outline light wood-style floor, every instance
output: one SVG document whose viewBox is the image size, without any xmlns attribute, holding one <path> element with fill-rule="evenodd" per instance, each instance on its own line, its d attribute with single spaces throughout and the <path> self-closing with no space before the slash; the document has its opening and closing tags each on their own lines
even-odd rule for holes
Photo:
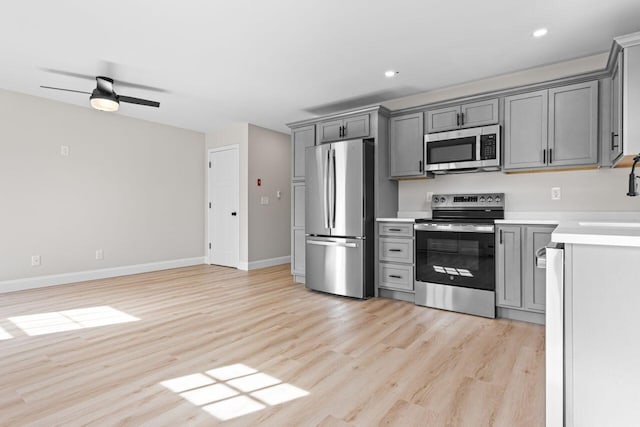
<svg viewBox="0 0 640 427">
<path fill-rule="evenodd" d="M 292 282 L 287 265 L 250 272 L 211 266 L 192 267 L 0 295 L 0 329 L 6 339 L 0 340 L 0 425 L 77 426 L 81 425 L 174 426 L 198 425 L 285 426 L 542 426 L 544 422 L 544 327 L 502 319 L 493 320 L 431 309 L 386 299 L 354 300 L 312 292 Z M 104 306 L 140 320 L 88 328 L 67 310 Z M 64 311 L 78 329 L 47 334 L 33 319 L 21 322 L 15 317 Z M 243 364 L 242 378 L 254 378 L 254 387 L 208 371 Z M 244 411 L 256 411 L 221 422 Z M 263 393 L 252 391 L 263 386 Z"/>
</svg>

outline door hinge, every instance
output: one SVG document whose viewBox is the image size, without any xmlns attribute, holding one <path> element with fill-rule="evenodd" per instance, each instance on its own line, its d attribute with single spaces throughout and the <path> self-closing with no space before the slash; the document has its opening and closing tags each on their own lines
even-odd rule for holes
<svg viewBox="0 0 640 427">
<path fill-rule="evenodd" d="M 211 247 L 211 243 L 209 243 L 209 249 L 213 248 Z"/>
</svg>

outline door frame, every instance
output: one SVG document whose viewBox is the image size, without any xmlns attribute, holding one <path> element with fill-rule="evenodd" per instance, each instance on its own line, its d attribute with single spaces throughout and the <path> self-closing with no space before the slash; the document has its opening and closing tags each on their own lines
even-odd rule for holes
<svg viewBox="0 0 640 427">
<path fill-rule="evenodd" d="M 238 196 L 238 211 L 237 231 L 238 241 L 235 268 L 238 269 L 240 264 L 240 224 L 243 214 L 240 208 L 240 148 L 239 144 L 231 144 L 226 146 L 215 148 L 211 148 L 207 150 L 207 156 L 205 160 L 205 166 L 207 170 L 206 201 L 205 210 L 206 208 L 206 218 L 207 228 L 205 238 L 207 254 L 206 258 L 209 265 L 212 265 L 211 253 L 211 249 L 208 244 L 210 241 L 210 234 L 212 225 L 210 216 L 211 212 L 209 206 L 212 201 L 210 199 L 210 184 L 212 176 L 212 169 L 209 165 L 211 154 L 224 151 L 235 150 L 237 154 L 238 162 L 237 192 Z"/>
</svg>

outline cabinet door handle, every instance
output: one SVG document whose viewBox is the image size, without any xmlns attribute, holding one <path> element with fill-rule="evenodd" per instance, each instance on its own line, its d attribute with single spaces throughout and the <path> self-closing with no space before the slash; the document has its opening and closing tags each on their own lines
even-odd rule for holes
<svg viewBox="0 0 640 427">
<path fill-rule="evenodd" d="M 423 162 L 421 159 L 419 162 L 419 172 L 423 172 Z"/>
<path fill-rule="evenodd" d="M 400 249 L 389 249 L 389 252 L 402 252 L 402 250 Z"/>
<path fill-rule="evenodd" d="M 457 121 L 456 119 L 457 126 L 460 126 L 460 115 L 461 114 L 457 113 Z"/>
<path fill-rule="evenodd" d="M 402 279 L 402 276 L 396 275 L 389 275 L 390 278 Z"/>
<path fill-rule="evenodd" d="M 611 132 L 611 150 L 617 149 L 619 146 L 616 144 L 614 144 L 614 141 L 618 136 L 619 135 L 614 132 Z"/>
<path fill-rule="evenodd" d="M 548 150 L 544 149 L 543 150 L 543 164 L 546 164 L 546 151 Z"/>
<path fill-rule="evenodd" d="M 552 164 L 552 149 L 549 149 L 549 164 Z"/>
<path fill-rule="evenodd" d="M 400 232 L 403 230 L 396 228 L 389 228 L 388 231 Z"/>
<path fill-rule="evenodd" d="M 499 244 L 502 245 L 503 243 L 503 230 L 500 230 L 499 237 Z"/>
<path fill-rule="evenodd" d="M 464 125 L 464 113 L 461 113 L 461 124 L 459 125 Z"/>
<path fill-rule="evenodd" d="M 342 131 L 343 127 L 341 126 L 339 126 L 339 137 L 340 137 L 344 136 L 342 135 Z"/>
</svg>

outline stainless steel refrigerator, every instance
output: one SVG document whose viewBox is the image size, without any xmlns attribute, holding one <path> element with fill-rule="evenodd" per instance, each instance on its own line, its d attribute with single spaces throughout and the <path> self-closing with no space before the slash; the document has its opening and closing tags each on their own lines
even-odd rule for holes
<svg viewBox="0 0 640 427">
<path fill-rule="evenodd" d="M 324 144 L 307 148 L 305 155 L 306 184 L 305 203 L 306 248 L 305 263 L 305 286 L 310 289 L 340 295 L 358 298 L 365 298 L 373 296 L 374 216 L 374 149 L 373 140 L 359 139 Z"/>
</svg>

